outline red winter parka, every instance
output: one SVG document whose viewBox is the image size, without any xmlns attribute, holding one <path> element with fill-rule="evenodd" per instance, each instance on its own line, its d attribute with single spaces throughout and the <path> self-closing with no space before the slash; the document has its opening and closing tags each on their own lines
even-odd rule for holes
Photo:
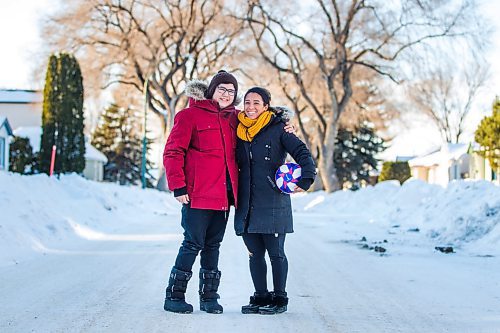
<svg viewBox="0 0 500 333">
<path fill-rule="evenodd" d="M 186 89 L 186 94 L 189 98 L 189 107 L 177 113 L 174 120 L 174 125 L 166 143 L 163 156 L 163 160 L 169 189 L 173 191 L 185 188 L 190 199 L 191 207 L 196 209 L 229 210 L 229 205 L 227 195 L 227 173 L 228 171 L 235 200 L 237 206 L 238 168 L 235 160 L 237 116 L 237 112 L 233 105 L 221 110 L 216 101 L 204 99 L 204 90 L 207 86 L 199 82 L 191 82 Z"/>
</svg>

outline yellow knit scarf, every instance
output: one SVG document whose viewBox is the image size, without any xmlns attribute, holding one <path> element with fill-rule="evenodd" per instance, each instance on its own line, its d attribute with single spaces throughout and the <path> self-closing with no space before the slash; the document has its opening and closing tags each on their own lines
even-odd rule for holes
<svg viewBox="0 0 500 333">
<path fill-rule="evenodd" d="M 269 111 L 265 111 L 261 114 L 255 119 L 249 119 L 243 111 L 238 114 L 239 124 L 237 128 L 237 136 L 241 139 L 245 141 L 251 142 L 253 139 L 263 127 L 269 123 L 272 117 L 273 112 Z"/>
</svg>

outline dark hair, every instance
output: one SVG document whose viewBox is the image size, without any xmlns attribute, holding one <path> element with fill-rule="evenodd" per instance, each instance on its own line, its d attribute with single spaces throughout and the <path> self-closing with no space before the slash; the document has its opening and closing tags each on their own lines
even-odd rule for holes
<svg viewBox="0 0 500 333">
<path fill-rule="evenodd" d="M 256 93 L 260 95 L 261 96 L 264 103 L 264 105 L 268 105 L 269 107 L 271 100 L 271 96 L 270 92 L 266 89 L 261 87 L 251 87 L 245 94 L 244 99 L 246 99 L 246 96 L 250 93 Z"/>
</svg>

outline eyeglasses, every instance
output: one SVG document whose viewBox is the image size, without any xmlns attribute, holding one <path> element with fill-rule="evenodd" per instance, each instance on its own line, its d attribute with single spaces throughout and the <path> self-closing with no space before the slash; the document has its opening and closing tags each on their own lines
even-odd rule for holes
<svg viewBox="0 0 500 333">
<path fill-rule="evenodd" d="M 226 89 L 226 88 L 219 86 L 221 87 L 217 87 L 217 89 L 223 96 L 226 92 L 229 96 L 234 96 L 235 92 L 235 90 L 230 89 Z"/>
</svg>

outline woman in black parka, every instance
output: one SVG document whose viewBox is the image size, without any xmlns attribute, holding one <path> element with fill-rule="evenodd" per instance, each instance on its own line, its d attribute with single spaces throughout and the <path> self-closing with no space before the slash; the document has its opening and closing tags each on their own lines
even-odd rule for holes
<svg viewBox="0 0 500 333">
<path fill-rule="evenodd" d="M 244 111 L 238 114 L 239 123 L 237 131 L 238 136 L 236 154 L 239 171 L 238 204 L 235 214 L 235 232 L 242 236 L 249 253 L 249 264 L 255 292 L 250 298 L 250 304 L 242 306 L 242 313 L 276 314 L 286 311 L 288 302 L 287 294 L 285 289 L 288 269 L 288 263 L 284 250 L 285 234 L 293 232 L 293 222 L 290 196 L 281 192 L 275 183 L 275 172 L 285 161 L 288 152 L 302 168 L 302 175 L 295 192 L 301 192 L 307 190 L 313 182 L 316 174 L 314 162 L 306 145 L 293 134 L 284 132 L 284 127 L 290 113 L 287 109 L 270 107 L 271 94 L 265 89 L 258 86 L 247 90 L 244 99 Z M 265 254 L 266 250 L 270 258 L 273 276 L 274 292 L 269 292 L 267 288 Z"/>
</svg>

